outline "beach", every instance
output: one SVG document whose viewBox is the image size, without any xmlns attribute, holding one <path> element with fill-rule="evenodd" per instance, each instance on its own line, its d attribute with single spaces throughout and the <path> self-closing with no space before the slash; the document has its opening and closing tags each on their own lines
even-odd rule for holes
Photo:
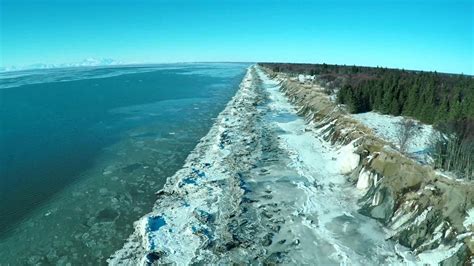
<svg viewBox="0 0 474 266">
<path fill-rule="evenodd" d="M 281 90 L 277 81 L 272 80 L 258 67 L 253 66 L 247 71 L 239 90 L 220 115 L 211 129 L 188 157 L 183 168 L 167 180 L 165 187 L 157 192 L 158 198 L 152 211 L 134 224 L 135 230 L 125 245 L 107 261 L 111 264 L 143 264 L 155 262 L 184 264 L 201 263 L 282 263 L 303 264 L 312 263 L 337 265 L 350 263 L 362 265 L 400 262 L 394 250 L 394 243 L 386 241 L 384 229 L 375 221 L 357 212 L 357 192 L 343 176 L 359 165 L 358 156 L 354 155 L 352 143 L 345 145 L 332 145 L 320 137 L 323 130 L 317 129 L 298 115 L 296 107 L 291 104 Z"/>
</svg>

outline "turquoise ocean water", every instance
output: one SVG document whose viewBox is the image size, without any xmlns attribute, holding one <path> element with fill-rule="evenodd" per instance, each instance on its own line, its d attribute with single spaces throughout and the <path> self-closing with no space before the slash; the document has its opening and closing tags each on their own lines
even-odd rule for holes
<svg viewBox="0 0 474 266">
<path fill-rule="evenodd" d="M 133 221 L 151 210 L 155 197 L 154 193 L 161 188 L 168 177 L 181 167 L 187 155 L 207 132 L 218 114 L 235 93 L 248 65 L 244 64 L 178 64 L 116 67 L 39 70 L 5 73 L 0 75 L 0 264 L 98 264 L 102 264 L 111 253 L 122 246 L 125 240 L 132 231 Z"/>
</svg>

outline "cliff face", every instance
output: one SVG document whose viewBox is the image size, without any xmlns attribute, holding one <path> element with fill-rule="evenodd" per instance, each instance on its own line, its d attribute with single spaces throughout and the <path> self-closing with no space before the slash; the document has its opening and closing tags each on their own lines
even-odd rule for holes
<svg viewBox="0 0 474 266">
<path fill-rule="evenodd" d="M 474 259 L 473 221 L 474 211 L 474 183 L 454 180 L 439 174 L 427 166 L 423 166 L 399 153 L 386 142 L 378 138 L 366 127 L 354 120 L 343 110 L 330 101 L 328 96 L 320 91 L 309 88 L 285 78 L 281 81 L 284 92 L 293 104 L 300 107 L 299 114 L 303 116 L 323 133 L 323 138 L 335 145 L 352 145 L 355 151 L 352 156 L 358 156 L 357 163 L 344 171 L 354 186 L 362 192 L 359 200 L 361 213 L 378 220 L 387 228 L 389 238 L 410 249 L 420 262 L 447 265 L 471 264 Z M 269 69 L 264 70 L 269 74 L 275 76 Z M 404 252 L 400 251 L 400 256 L 404 256 Z"/>
</svg>

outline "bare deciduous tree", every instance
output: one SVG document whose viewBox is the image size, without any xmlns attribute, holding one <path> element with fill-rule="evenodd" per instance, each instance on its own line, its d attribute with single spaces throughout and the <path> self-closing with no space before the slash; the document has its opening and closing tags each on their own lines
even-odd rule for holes
<svg viewBox="0 0 474 266">
<path fill-rule="evenodd" d="M 438 130 L 442 131 L 433 137 L 432 154 L 435 161 L 435 167 L 438 168 L 455 173 L 459 177 L 474 180 L 474 119 L 470 118 L 465 118 L 455 121 L 453 121 L 438 125 Z"/>
<path fill-rule="evenodd" d="M 416 122 L 410 119 L 402 118 L 404 119 L 400 122 L 396 132 L 396 136 L 400 148 L 400 152 L 405 153 L 406 153 L 408 148 L 410 144 L 413 140 L 417 133 L 418 128 Z"/>
</svg>

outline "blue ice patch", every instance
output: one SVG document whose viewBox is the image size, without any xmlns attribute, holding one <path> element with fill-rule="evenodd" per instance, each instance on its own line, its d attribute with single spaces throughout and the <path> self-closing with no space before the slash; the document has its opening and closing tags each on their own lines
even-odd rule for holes
<svg viewBox="0 0 474 266">
<path fill-rule="evenodd" d="M 192 168 L 193 173 L 199 176 L 200 177 L 205 177 L 205 173 L 204 172 L 194 168 Z"/>
<path fill-rule="evenodd" d="M 156 231 L 160 229 L 162 227 L 166 225 L 165 219 L 161 216 L 149 216 L 148 219 L 148 230 L 151 231 Z"/>
<path fill-rule="evenodd" d="M 196 180 L 194 178 L 188 177 L 184 179 L 183 178 L 183 182 L 186 184 L 196 184 Z"/>
</svg>

